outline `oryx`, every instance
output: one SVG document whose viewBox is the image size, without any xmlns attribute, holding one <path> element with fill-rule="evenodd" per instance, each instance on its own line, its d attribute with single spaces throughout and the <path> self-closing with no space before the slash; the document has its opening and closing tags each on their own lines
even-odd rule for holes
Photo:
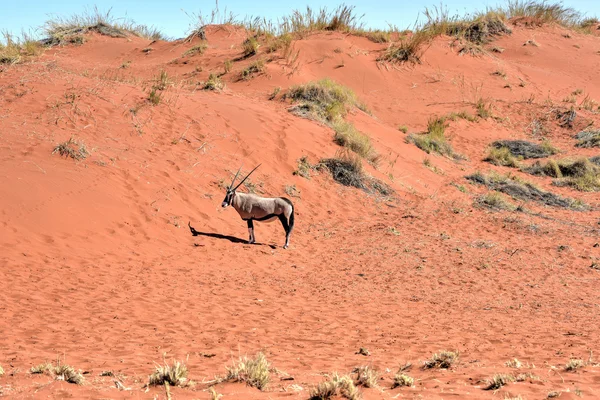
<svg viewBox="0 0 600 400">
<path fill-rule="evenodd" d="M 283 248 L 287 250 L 289 243 L 290 235 L 294 226 L 294 208 L 293 204 L 289 199 L 281 197 L 275 198 L 267 198 L 245 193 L 237 193 L 236 190 L 260 165 L 259 163 L 235 188 L 233 186 L 241 168 L 236 173 L 231 184 L 227 189 L 226 195 L 222 203 L 222 207 L 225 208 L 230 205 L 234 207 L 243 220 L 247 221 L 249 236 L 249 244 L 255 243 L 255 239 L 253 221 L 259 221 L 270 222 L 278 218 L 281 222 L 286 233 L 286 240 Z"/>
</svg>

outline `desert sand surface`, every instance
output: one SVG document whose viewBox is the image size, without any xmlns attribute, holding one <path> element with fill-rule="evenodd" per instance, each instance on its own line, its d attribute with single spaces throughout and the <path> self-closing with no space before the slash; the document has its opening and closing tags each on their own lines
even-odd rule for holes
<svg viewBox="0 0 600 400">
<path fill-rule="evenodd" d="M 600 236 L 599 193 L 552 185 L 552 179 L 483 161 L 494 140 L 550 141 L 560 152 L 552 158 L 599 156 L 600 148 L 577 148 L 577 132 L 600 125 L 599 106 L 583 107 L 584 99 L 600 99 L 600 37 L 550 24 L 536 27 L 512 24 L 512 34 L 496 37 L 481 56 L 460 55 L 449 36 L 435 37 L 417 64 L 388 64 L 377 61 L 389 45 L 342 32 L 314 32 L 293 41 L 291 50 L 240 57 L 247 32 L 237 26 L 208 26 L 205 53 L 183 56 L 201 40 L 153 41 L 133 36 L 121 39 L 90 32 L 83 44 L 51 47 L 22 63 L 0 66 L 0 362 L 0 396 L 11 398 L 209 399 L 211 386 L 226 399 L 309 398 L 310 390 L 334 372 L 350 375 L 357 366 L 370 366 L 380 372 L 378 388 L 359 388 L 364 399 L 543 399 L 556 393 L 561 399 L 600 398 Z M 293 173 L 304 156 L 312 165 L 339 152 L 331 126 L 290 113 L 291 102 L 282 96 L 293 86 L 327 77 L 353 90 L 370 112 L 352 109 L 345 118 L 368 136 L 380 157 L 376 165 L 363 161 L 364 172 L 395 189 L 392 195 L 385 196 L 338 184 L 326 170 L 312 171 L 309 179 Z M 225 189 L 240 166 L 244 173 L 261 163 L 243 191 L 254 190 L 267 197 L 288 196 L 295 204 L 295 225 L 289 249 L 283 250 L 284 233 L 280 223 L 255 223 L 257 244 L 247 245 L 247 225 L 232 208 L 220 208 Z M 574 210 L 511 199 L 518 210 L 495 210 L 480 205 L 478 199 L 489 190 L 466 179 L 465 175 L 493 171 L 516 175 L 548 191 L 579 200 L 587 208 Z M 431 117 L 464 111 L 476 116 L 478 99 L 489 102 L 493 117 L 448 122 L 446 133 L 460 160 L 427 153 L 407 141 L 408 135 L 424 132 Z M 219 382 L 239 357 L 263 352 L 273 368 L 268 386 L 262 390 L 237 382 Z M 194 384 L 184 387 L 145 386 L 156 365 L 183 360 Z M 83 372 L 83 385 L 70 384 L 47 374 L 30 374 L 30 367 L 58 360 Z M 456 351 L 460 358 L 449 368 L 423 368 L 424 362 L 440 351 Z M 78 161 L 53 151 L 71 138 L 85 145 L 89 155 Z M 211 73 L 223 73 L 225 60 L 234 60 L 220 92 L 200 89 Z M 407 363 L 414 386 L 391 388 L 395 373 Z M 495 390 L 485 390 L 494 374 L 525 375 Z M 151 105 L 148 96 L 162 71 L 166 76 L 159 104 Z M 572 107 L 578 112 L 572 127 L 562 126 L 554 114 Z M 258 59 L 265 60 L 264 70 L 243 81 L 239 73 Z M 586 365 L 573 372 L 564 370 L 570 359 L 582 359 Z M 520 369 L 505 364 L 518 358 Z"/>
</svg>

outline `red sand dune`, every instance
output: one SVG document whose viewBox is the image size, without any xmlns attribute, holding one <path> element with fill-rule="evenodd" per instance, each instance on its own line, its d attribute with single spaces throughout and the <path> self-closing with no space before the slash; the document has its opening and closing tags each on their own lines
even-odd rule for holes
<svg viewBox="0 0 600 400">
<path fill-rule="evenodd" d="M 600 367 L 591 364 L 576 372 L 563 371 L 570 357 L 597 360 L 600 271 L 589 267 L 600 258 L 598 195 L 551 186 L 551 179 L 526 176 L 544 188 L 589 203 L 591 211 L 575 212 L 526 203 L 531 213 L 493 212 L 472 205 L 483 188 L 469 184 L 463 176 L 479 170 L 518 171 L 482 162 L 489 142 L 499 139 L 532 139 L 529 123 L 558 105 L 577 88 L 593 99 L 600 99 L 600 37 L 572 33 L 565 39 L 562 27 L 515 28 L 513 34 L 493 41 L 506 51 L 478 57 L 459 56 L 446 37 L 438 38 L 426 52 L 421 65 L 387 68 L 375 60 L 386 46 L 336 32 L 315 34 L 294 42 L 297 61 L 274 54 L 264 73 L 249 81 L 237 81 L 239 72 L 258 57 L 235 62 L 222 93 L 193 89 L 185 80 L 202 81 L 240 54 L 245 33 L 230 27 L 209 27 L 206 53 L 183 59 L 181 55 L 196 42 L 151 42 L 139 38 L 117 39 L 93 34 L 84 45 L 53 48 L 30 62 L 5 68 L 0 74 L 0 341 L 0 395 L 18 398 L 166 398 L 165 388 L 142 389 L 156 362 L 185 359 L 195 387 L 170 389 L 174 398 L 209 398 L 208 383 L 241 355 L 263 351 L 274 367 L 294 377 L 288 382 L 275 375 L 265 392 L 235 382 L 215 386 L 226 398 L 308 398 L 308 390 L 331 372 L 349 373 L 357 365 L 370 365 L 382 371 L 381 389 L 362 389 L 364 398 L 545 398 L 550 391 L 562 392 L 561 399 L 600 398 Z M 323 171 L 309 180 L 292 174 L 303 155 L 313 163 L 338 151 L 330 128 L 288 113 L 289 103 L 267 100 L 273 90 L 328 77 L 353 89 L 373 114 L 354 111 L 348 118 L 362 131 L 368 133 L 382 158 L 378 169 L 365 165 L 368 172 L 396 189 L 396 200 L 382 201 L 359 190 L 338 185 Z M 296 185 L 296 225 L 289 250 L 283 250 L 284 235 L 280 224 L 256 223 L 257 245 L 246 245 L 247 227 L 234 210 L 220 208 L 224 184 L 243 162 L 245 171 L 262 162 L 251 178 L 267 196 L 283 196 L 285 185 Z M 497 119 L 451 122 L 448 131 L 454 148 L 469 159 L 459 163 L 423 152 L 407 142 L 397 126 L 406 125 L 410 132 L 424 131 L 429 117 L 462 110 L 472 113 L 479 97 L 492 100 Z M 30 366 L 58 359 L 86 372 L 86 385 L 79 386 L 28 373 Z M 597 150 L 575 148 L 574 133 L 549 119 L 547 136 L 566 156 L 599 154 Z M 515 357 L 525 364 L 518 373 L 534 373 L 539 379 L 507 384 L 497 392 L 482 390 L 493 374 L 515 371 L 504 364 Z M 81 162 L 61 157 L 52 149 L 72 136 L 85 143 L 91 155 Z M 422 362 L 443 349 L 460 352 L 459 364 L 450 369 L 422 370 Z M 158 106 L 150 106 L 146 100 L 152 81 L 164 69 L 172 81 Z M 411 361 L 415 387 L 390 389 L 394 374 L 403 363 Z M 118 391 L 112 378 L 98 375 L 113 370 L 130 391 Z M 578 118 L 598 125 L 599 114 L 580 109 Z M 436 173 L 422 165 L 426 157 L 444 173 Z M 202 234 L 191 236 L 187 221 Z M 356 354 L 360 347 L 368 348 L 370 356 Z M 522 45 L 533 38 L 540 47 Z M 507 79 L 491 74 L 500 68 Z"/>
</svg>

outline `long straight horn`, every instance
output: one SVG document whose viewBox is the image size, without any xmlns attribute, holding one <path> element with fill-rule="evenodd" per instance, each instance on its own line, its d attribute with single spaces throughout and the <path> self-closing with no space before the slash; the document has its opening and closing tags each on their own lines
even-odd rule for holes
<svg viewBox="0 0 600 400">
<path fill-rule="evenodd" d="M 262 164 L 260 164 L 257 166 L 251 171 L 246 176 L 233 190 L 235 191 L 238 187 L 244 183 L 244 181 Z"/>
<path fill-rule="evenodd" d="M 230 183 L 229 189 L 231 189 L 232 188 L 235 181 L 239 173 L 240 172 L 243 165 L 244 164 L 242 164 L 236 173 L 233 179 L 231 185 Z"/>
</svg>

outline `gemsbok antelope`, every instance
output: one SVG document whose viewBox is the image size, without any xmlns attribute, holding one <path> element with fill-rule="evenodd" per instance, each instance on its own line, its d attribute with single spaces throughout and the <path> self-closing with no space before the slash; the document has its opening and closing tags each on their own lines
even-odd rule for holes
<svg viewBox="0 0 600 400">
<path fill-rule="evenodd" d="M 232 205 L 243 220 L 247 221 L 249 236 L 249 244 L 255 243 L 254 226 L 252 221 L 271 222 L 278 218 L 281 222 L 286 233 L 286 239 L 283 248 L 287 249 L 289 245 L 290 235 L 294 226 L 294 208 L 293 204 L 289 199 L 281 197 L 277 198 L 268 198 L 246 193 L 237 193 L 236 190 L 260 165 L 259 163 L 235 188 L 233 186 L 241 168 L 236 173 L 231 184 L 227 189 L 226 196 L 222 203 L 223 208 Z"/>
</svg>

